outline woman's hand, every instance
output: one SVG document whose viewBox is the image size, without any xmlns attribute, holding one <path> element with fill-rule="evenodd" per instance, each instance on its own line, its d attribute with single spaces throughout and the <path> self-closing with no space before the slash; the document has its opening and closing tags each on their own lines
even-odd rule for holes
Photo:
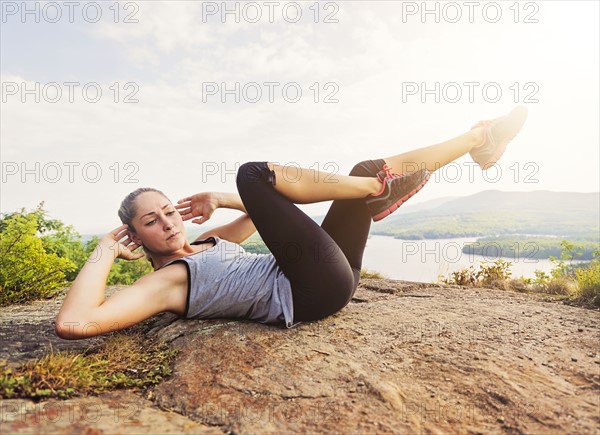
<svg viewBox="0 0 600 435">
<path fill-rule="evenodd" d="M 201 224 L 209 220 L 215 210 L 220 207 L 219 199 L 216 193 L 212 192 L 202 192 L 180 200 L 175 207 L 182 216 L 183 222 L 192 219 L 192 223 Z"/>
<path fill-rule="evenodd" d="M 132 252 L 142 246 L 134 242 L 129 233 L 128 225 L 125 224 L 121 226 L 103 236 L 100 242 L 102 245 L 113 251 L 115 258 L 119 258 L 127 260 L 136 260 L 144 257 L 144 252 Z"/>
</svg>

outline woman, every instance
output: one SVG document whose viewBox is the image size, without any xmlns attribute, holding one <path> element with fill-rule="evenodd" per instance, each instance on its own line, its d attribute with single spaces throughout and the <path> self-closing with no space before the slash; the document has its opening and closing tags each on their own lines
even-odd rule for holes
<svg viewBox="0 0 600 435">
<path fill-rule="evenodd" d="M 372 220 L 383 219 L 424 186 L 432 172 L 467 153 L 486 171 L 501 157 L 507 144 L 520 130 L 527 116 L 526 108 L 519 106 L 504 117 L 478 123 L 468 132 L 446 142 L 382 159 L 365 161 L 356 165 L 347 177 L 303 169 L 290 181 L 284 167 L 268 162 L 249 162 L 240 167 L 237 176 L 238 195 L 222 193 L 200 193 L 181 200 L 175 206 L 160 192 L 154 189 L 137 189 L 124 200 L 118 215 L 124 224 L 104 236 L 70 288 L 56 320 L 56 333 L 64 339 L 85 338 L 128 327 L 161 312 L 168 311 L 186 318 L 245 318 L 267 323 L 291 326 L 297 322 L 321 319 L 342 309 L 351 299 L 358 284 L 363 253 Z M 104 293 L 107 277 L 114 259 L 134 260 L 144 256 L 135 250 L 142 246 L 156 270 L 105 300 Z M 188 220 L 200 224 L 208 220 L 216 208 L 230 208 L 242 211 L 244 215 L 230 223 L 203 233 L 191 244 L 185 240 L 183 222 Z M 293 203 L 313 203 L 327 200 L 334 201 L 320 227 Z M 267 255 L 248 254 L 238 245 L 257 230 L 271 252 Z M 389 168 L 412 168 L 403 175 L 393 174 Z"/>
</svg>

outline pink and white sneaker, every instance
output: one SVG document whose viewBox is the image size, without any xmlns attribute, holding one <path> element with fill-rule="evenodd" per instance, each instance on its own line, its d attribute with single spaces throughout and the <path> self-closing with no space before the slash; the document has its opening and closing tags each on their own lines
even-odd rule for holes
<svg viewBox="0 0 600 435">
<path fill-rule="evenodd" d="M 430 177 L 429 171 L 424 169 L 408 174 L 400 174 L 392 173 L 390 167 L 384 165 L 383 170 L 378 173 L 377 177 L 382 184 L 381 190 L 376 194 L 369 195 L 366 199 L 366 203 L 372 216 L 373 221 L 379 221 L 392 213 L 417 192 L 426 184 Z"/>
<path fill-rule="evenodd" d="M 486 170 L 492 167 L 500 158 L 503 154 L 507 145 L 516 135 L 521 129 L 524 124 L 528 114 L 528 109 L 524 106 L 518 106 L 507 115 L 491 120 L 480 121 L 470 129 L 484 127 L 484 139 L 482 144 L 473 148 L 470 152 L 470 154 L 474 161 L 479 164 L 482 170 Z"/>
</svg>

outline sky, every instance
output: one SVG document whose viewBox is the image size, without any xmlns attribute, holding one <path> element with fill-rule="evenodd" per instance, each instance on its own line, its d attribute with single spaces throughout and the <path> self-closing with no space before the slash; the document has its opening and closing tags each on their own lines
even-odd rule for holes
<svg viewBox="0 0 600 435">
<path fill-rule="evenodd" d="M 269 2 L 132 1 L 128 2 L 31 2 L 1 1 L 0 66 L 2 97 L 0 108 L 1 212 L 35 208 L 42 200 L 51 217 L 60 219 L 84 234 L 109 232 L 120 224 L 116 212 L 123 197 L 137 187 L 159 187 L 173 201 L 201 191 L 235 192 L 235 169 L 244 162 L 265 160 L 289 165 L 291 177 L 298 166 L 345 174 L 359 161 L 386 157 L 447 140 L 464 132 L 480 120 L 499 117 L 521 103 L 529 108 L 529 117 L 521 133 L 511 142 L 498 166 L 484 173 L 475 167 L 468 155 L 435 173 L 429 183 L 411 202 L 416 203 L 446 196 L 463 196 L 487 190 L 522 191 L 543 190 L 589 192 L 599 191 L 599 40 L 599 1 L 403 2 L 399 1 Z M 218 210 L 206 226 L 223 223 L 240 215 L 236 210 Z M 329 202 L 300 207 L 313 216 L 326 213 Z"/>
</svg>

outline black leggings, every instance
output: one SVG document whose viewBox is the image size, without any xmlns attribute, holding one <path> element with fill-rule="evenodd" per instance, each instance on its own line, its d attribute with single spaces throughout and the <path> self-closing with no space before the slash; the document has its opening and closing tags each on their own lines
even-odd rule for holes
<svg viewBox="0 0 600 435">
<path fill-rule="evenodd" d="M 291 284 L 294 309 L 294 322 L 321 319 L 338 311 L 349 303 L 358 285 L 363 255 L 371 223 L 371 216 L 364 199 L 334 200 L 321 226 L 316 223 L 295 205 L 292 201 L 275 190 L 276 178 L 274 172 L 269 169 L 266 162 L 247 162 L 239 168 L 237 176 L 237 187 L 243 203 L 247 211 L 263 240 L 275 258 L 277 263 Z M 380 159 L 365 161 L 355 165 L 349 175 L 373 178 L 386 162 Z"/>
</svg>

